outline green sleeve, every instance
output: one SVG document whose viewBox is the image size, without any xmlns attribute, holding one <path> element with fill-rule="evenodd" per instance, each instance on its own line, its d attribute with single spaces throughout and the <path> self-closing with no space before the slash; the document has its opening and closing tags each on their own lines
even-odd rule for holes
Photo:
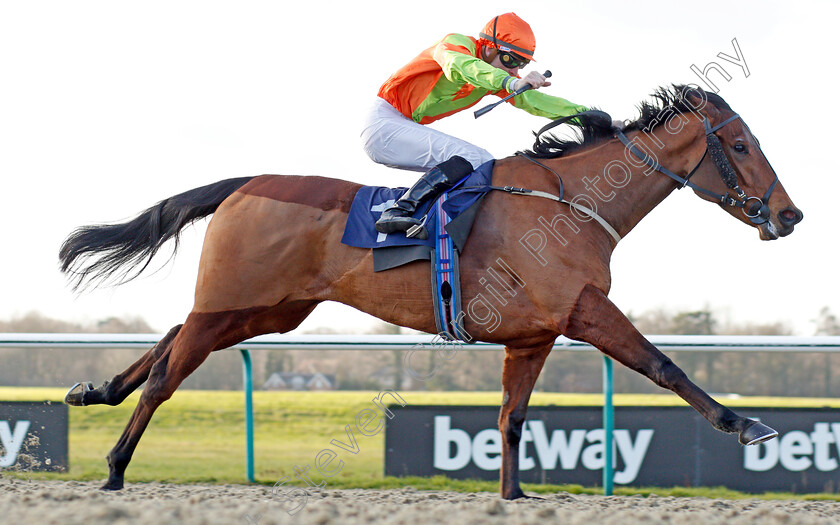
<svg viewBox="0 0 840 525">
<path fill-rule="evenodd" d="M 454 83 L 465 83 L 494 92 L 506 91 L 511 92 L 516 78 L 476 57 L 476 46 L 474 41 L 468 37 L 456 34 L 450 34 L 437 45 L 434 51 L 434 57 L 441 67 L 446 78 Z M 534 115 L 554 119 L 574 114 L 589 109 L 586 107 L 574 104 L 562 98 L 553 96 L 534 90 L 530 90 L 511 99 L 513 105 Z M 502 96 L 507 93 L 496 93 Z"/>
<path fill-rule="evenodd" d="M 536 90 L 530 90 L 513 98 L 513 104 L 517 107 L 524 110 L 533 115 L 555 119 L 575 114 L 590 109 L 584 106 L 577 105 L 563 98 L 552 96 Z"/>
<path fill-rule="evenodd" d="M 452 34 L 442 40 L 435 49 L 434 57 L 441 67 L 446 78 L 454 83 L 468 83 L 476 87 L 495 92 L 505 89 L 514 78 L 502 70 L 490 65 L 480 58 L 474 56 L 476 52 L 475 43 L 469 38 L 462 35 Z"/>
</svg>

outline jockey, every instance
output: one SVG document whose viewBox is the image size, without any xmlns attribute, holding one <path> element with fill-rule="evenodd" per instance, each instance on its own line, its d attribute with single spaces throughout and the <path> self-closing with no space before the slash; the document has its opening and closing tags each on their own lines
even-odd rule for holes
<svg viewBox="0 0 840 525">
<path fill-rule="evenodd" d="M 519 70 L 533 60 L 535 37 L 529 25 L 514 13 L 507 13 L 496 17 L 487 23 L 477 39 L 459 34 L 450 34 L 393 74 L 381 87 L 365 123 L 362 135 L 364 149 L 373 161 L 396 168 L 426 172 L 394 205 L 383 212 L 375 227 L 382 233 L 405 231 L 421 222 L 411 216 L 421 204 L 433 199 L 484 163 L 494 158 L 484 149 L 426 126 L 430 123 L 473 106 L 489 93 L 502 97 L 527 85 L 536 88 L 551 85 L 539 72 L 530 72 L 523 79 L 518 76 Z M 533 90 L 529 90 L 511 99 L 510 103 L 532 114 L 553 119 L 578 113 L 588 108 Z M 425 228 L 419 227 L 410 233 L 419 238 L 428 238 Z"/>
</svg>

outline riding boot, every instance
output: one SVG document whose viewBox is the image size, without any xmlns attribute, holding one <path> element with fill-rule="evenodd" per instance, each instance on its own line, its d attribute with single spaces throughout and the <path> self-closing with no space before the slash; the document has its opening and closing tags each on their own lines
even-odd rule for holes
<svg viewBox="0 0 840 525">
<path fill-rule="evenodd" d="M 438 197 L 443 192 L 473 171 L 472 165 L 460 156 L 453 156 L 452 158 L 436 166 L 427 172 L 390 207 L 385 210 L 375 225 L 375 229 L 382 233 L 408 232 L 407 236 L 422 239 L 428 238 L 428 232 L 421 221 L 412 217 L 416 210 L 423 204 Z"/>
</svg>

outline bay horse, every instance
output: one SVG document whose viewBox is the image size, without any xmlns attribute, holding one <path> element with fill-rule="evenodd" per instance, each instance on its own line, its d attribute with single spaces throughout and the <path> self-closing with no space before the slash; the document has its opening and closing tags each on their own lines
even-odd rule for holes
<svg viewBox="0 0 840 525">
<path fill-rule="evenodd" d="M 620 132 L 601 127 L 593 116 L 578 116 L 576 138 L 538 137 L 533 150 L 495 161 L 492 185 L 523 188 L 556 196 L 575 195 L 576 207 L 550 198 L 533 198 L 494 190 L 484 198 L 461 258 L 461 286 L 469 314 L 463 326 L 474 339 L 505 345 L 502 404 L 498 424 L 502 440 L 501 495 L 505 500 L 526 497 L 519 484 L 519 445 L 531 391 L 558 335 L 589 343 L 605 354 L 680 396 L 720 431 L 739 434 L 741 444 L 756 444 L 778 434 L 762 423 L 742 417 L 712 399 L 642 335 L 607 296 L 611 286 L 610 257 L 619 240 L 675 189 L 689 184 L 700 198 L 717 203 L 736 219 L 757 229 L 761 239 L 770 240 L 790 234 L 803 216 L 789 198 L 748 127 L 720 96 L 689 86 L 658 88 L 652 101 L 640 104 L 641 116 Z M 80 227 L 65 240 L 60 251 L 61 268 L 76 286 L 137 277 L 164 243 L 177 237 L 184 226 L 212 214 L 201 253 L 193 310 L 135 363 L 94 390 L 91 382 L 79 383 L 70 390 L 65 401 L 71 405 L 118 404 L 146 381 L 140 400 L 120 438 L 108 455 L 109 477 L 102 489 L 121 490 L 127 465 L 154 412 L 211 353 L 261 334 L 293 331 L 321 301 L 338 301 L 393 324 L 436 333 L 427 262 L 422 261 L 374 274 L 372 251 L 343 245 L 340 241 L 358 183 L 321 177 L 264 175 L 221 181 L 165 199 L 126 223 Z M 496 323 L 475 299 L 481 296 L 488 311 L 487 272 L 503 279 L 507 293 Z M 587 207 L 598 220 L 579 212 Z"/>
</svg>

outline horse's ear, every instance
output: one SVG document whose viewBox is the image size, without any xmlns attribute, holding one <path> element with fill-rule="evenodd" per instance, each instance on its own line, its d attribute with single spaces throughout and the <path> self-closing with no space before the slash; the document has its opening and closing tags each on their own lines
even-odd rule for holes
<svg viewBox="0 0 840 525">
<path fill-rule="evenodd" d="M 699 115 L 701 111 L 706 113 L 710 119 L 714 120 L 719 114 L 719 112 L 715 105 L 709 102 L 708 95 L 703 89 L 693 85 L 685 85 L 681 93 L 684 102 L 692 112 Z"/>
<path fill-rule="evenodd" d="M 704 110 L 710 121 L 714 122 L 719 120 L 721 112 L 713 103 L 709 103 L 705 105 Z"/>
</svg>

